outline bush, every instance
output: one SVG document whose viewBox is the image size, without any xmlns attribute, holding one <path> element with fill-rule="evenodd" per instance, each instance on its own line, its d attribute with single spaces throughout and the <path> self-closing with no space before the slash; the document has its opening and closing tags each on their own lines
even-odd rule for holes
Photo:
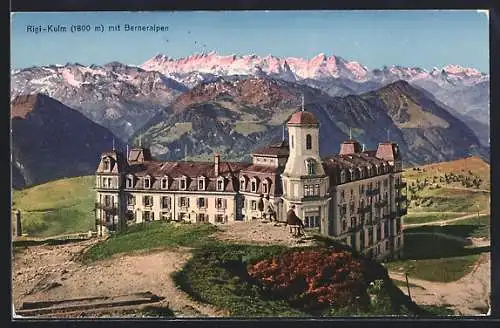
<svg viewBox="0 0 500 328">
<path fill-rule="evenodd" d="M 260 282 L 265 290 L 280 296 L 295 305 L 307 310 L 330 307 L 341 308 L 348 306 L 362 307 L 368 303 L 367 284 L 371 281 L 382 276 L 380 272 L 375 273 L 361 262 L 352 258 L 351 254 L 343 251 L 317 250 L 307 250 L 286 253 L 279 257 L 261 261 L 249 267 L 248 272 L 250 276 Z"/>
</svg>

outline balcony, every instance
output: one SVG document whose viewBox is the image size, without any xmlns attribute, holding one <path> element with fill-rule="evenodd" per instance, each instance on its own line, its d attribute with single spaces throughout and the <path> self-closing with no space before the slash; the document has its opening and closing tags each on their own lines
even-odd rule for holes
<svg viewBox="0 0 500 328">
<path fill-rule="evenodd" d="M 98 209 L 102 210 L 112 215 L 116 215 L 118 211 L 118 204 L 116 203 L 95 203 L 95 208 Z"/>
<path fill-rule="evenodd" d="M 377 208 L 381 208 L 387 205 L 388 201 L 387 203 L 387 200 L 380 200 L 382 201 L 375 202 L 375 207 Z"/>
<path fill-rule="evenodd" d="M 378 188 L 374 189 L 366 190 L 366 196 L 370 196 L 369 197 L 378 195 L 379 193 L 379 189 Z"/>
</svg>

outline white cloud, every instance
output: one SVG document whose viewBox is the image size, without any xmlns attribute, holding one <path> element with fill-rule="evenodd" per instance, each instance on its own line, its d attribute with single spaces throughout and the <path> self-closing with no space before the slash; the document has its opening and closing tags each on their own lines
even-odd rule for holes
<svg viewBox="0 0 500 328">
<path fill-rule="evenodd" d="M 489 10 L 477 10 L 476 9 L 477 13 L 484 14 L 488 19 L 489 17 Z"/>
</svg>

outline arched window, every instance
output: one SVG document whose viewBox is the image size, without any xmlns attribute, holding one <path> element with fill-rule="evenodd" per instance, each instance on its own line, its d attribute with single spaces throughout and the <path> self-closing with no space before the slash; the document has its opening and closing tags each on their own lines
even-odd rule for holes
<svg viewBox="0 0 500 328">
<path fill-rule="evenodd" d="M 306 149 L 312 149 L 312 136 L 309 134 L 307 134 L 306 137 Z"/>
<path fill-rule="evenodd" d="M 316 173 L 316 164 L 314 160 L 310 159 L 306 161 L 307 171 L 308 175 L 315 175 Z"/>
</svg>

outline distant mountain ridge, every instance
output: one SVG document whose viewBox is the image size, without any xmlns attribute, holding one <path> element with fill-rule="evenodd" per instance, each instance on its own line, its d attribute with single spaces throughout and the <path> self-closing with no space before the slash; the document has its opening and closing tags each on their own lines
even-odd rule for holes
<svg viewBox="0 0 500 328">
<path fill-rule="evenodd" d="M 150 145 L 153 152 L 161 159 L 179 159 L 185 156 L 209 156 L 214 152 L 226 153 L 233 160 L 249 159 L 249 154 L 254 148 L 281 140 L 283 125 L 291 114 L 300 108 L 301 96 L 305 96 L 305 108 L 315 114 L 321 123 L 320 129 L 320 149 L 323 155 L 337 153 L 341 142 L 347 139 L 350 128 L 354 137 L 371 148 L 386 140 L 388 129 L 392 140 L 398 142 L 406 160 L 410 163 L 419 164 L 458 158 L 478 153 L 483 155 L 487 153 L 471 130 L 461 121 L 431 100 L 425 94 L 404 81 L 399 81 L 365 94 L 342 97 L 332 97 L 321 91 L 301 84 L 264 77 L 232 77 L 198 85 L 175 100 L 169 108 L 159 114 L 134 136 L 135 142 L 140 135 L 144 143 Z"/>
<path fill-rule="evenodd" d="M 214 82 L 221 78 L 237 77 L 266 77 L 305 85 L 319 89 L 331 96 L 358 95 L 375 90 L 399 80 L 404 80 L 429 92 L 457 117 L 464 120 L 481 139 L 482 145 L 488 145 L 489 133 L 489 76 L 473 68 L 450 65 L 428 71 L 417 67 L 406 67 L 395 65 L 371 70 L 356 61 L 346 60 L 339 56 L 318 55 L 310 59 L 290 57 L 281 58 L 272 55 L 261 57 L 255 55 L 239 56 L 223 56 L 213 53 L 203 53 L 176 59 L 161 54 L 154 56 L 139 66 L 126 65 L 118 62 L 86 66 L 80 64 L 52 65 L 11 71 L 11 99 L 19 95 L 43 93 L 79 111 L 92 120 L 108 128 L 125 141 L 172 103 L 178 97 L 200 84 Z"/>
<path fill-rule="evenodd" d="M 58 178 L 92 174 L 95 170 L 99 162 L 101 152 L 112 150 L 113 142 L 117 149 L 123 149 L 123 143 L 107 129 L 93 122 L 80 113 L 45 95 L 39 94 L 15 97 L 11 104 L 11 138 L 12 142 L 11 155 L 12 181 L 14 189 L 46 182 Z"/>
</svg>

